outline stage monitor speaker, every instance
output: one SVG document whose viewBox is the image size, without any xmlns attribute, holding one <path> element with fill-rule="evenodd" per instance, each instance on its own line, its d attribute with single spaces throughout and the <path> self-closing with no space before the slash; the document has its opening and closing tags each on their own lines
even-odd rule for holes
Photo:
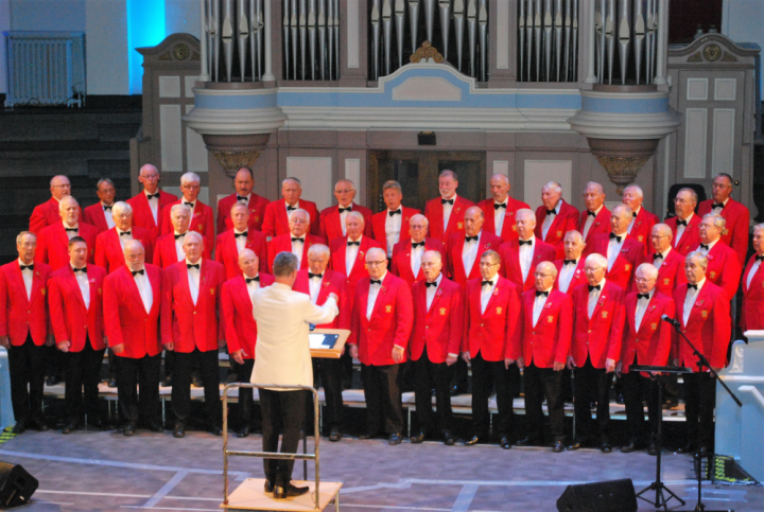
<svg viewBox="0 0 764 512">
<path fill-rule="evenodd" d="M 631 479 L 616 480 L 576 485 L 569 485 L 557 501 L 557 512 L 637 512 L 638 506 L 633 484 Z"/>
<path fill-rule="evenodd" d="M 38 487 L 38 480 L 31 475 L 20 465 L 0 461 L 0 509 L 4 509 L 18 506 L 27 503 Z"/>
</svg>

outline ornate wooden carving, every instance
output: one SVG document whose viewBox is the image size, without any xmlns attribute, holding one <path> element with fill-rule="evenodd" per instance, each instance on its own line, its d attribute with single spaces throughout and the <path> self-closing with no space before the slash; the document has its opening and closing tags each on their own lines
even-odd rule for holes
<svg viewBox="0 0 764 512">
<path fill-rule="evenodd" d="M 424 41 L 419 49 L 415 53 L 410 56 L 410 61 L 413 63 L 418 63 L 424 59 L 432 59 L 436 63 L 442 63 L 444 60 L 443 55 L 439 53 L 435 47 L 428 41 Z"/>
</svg>

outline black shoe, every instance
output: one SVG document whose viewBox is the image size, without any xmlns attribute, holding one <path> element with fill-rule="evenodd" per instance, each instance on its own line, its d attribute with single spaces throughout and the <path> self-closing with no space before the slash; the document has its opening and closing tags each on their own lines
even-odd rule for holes
<svg viewBox="0 0 764 512">
<path fill-rule="evenodd" d="M 27 427 L 23 421 L 18 421 L 14 426 L 12 430 L 13 433 L 19 435 L 17 434 L 21 434 L 25 432 Z"/>
<path fill-rule="evenodd" d="M 273 481 L 267 478 L 266 477 L 264 484 L 264 492 L 267 494 L 273 493 L 274 486 Z"/>
<path fill-rule="evenodd" d="M 455 443 L 455 439 L 453 435 L 450 431 L 446 430 L 444 433 L 444 444 L 447 446 L 453 446 Z"/>
<path fill-rule="evenodd" d="M 658 452 L 658 450 L 657 445 L 653 442 L 651 442 L 648 447 L 647 453 L 651 456 L 657 456 Z"/>
<path fill-rule="evenodd" d="M 61 379 L 57 376 L 55 375 L 50 375 L 46 380 L 46 385 L 49 386 L 54 386 L 60 383 Z"/>
<path fill-rule="evenodd" d="M 628 445 L 621 447 L 621 452 L 624 453 L 631 453 L 640 449 L 637 442 L 633 440 L 631 440 Z"/>
<path fill-rule="evenodd" d="M 533 438 L 529 437 L 526 437 L 516 442 L 516 445 L 522 447 L 537 446 L 541 444 L 538 439 Z"/>
<path fill-rule="evenodd" d="M 561 441 L 556 441 L 552 449 L 553 453 L 560 453 L 564 451 L 565 447 L 564 442 L 560 440 Z"/>
<path fill-rule="evenodd" d="M 62 430 L 62 434 L 67 435 L 78 429 L 79 425 L 75 422 L 70 422 L 66 424 Z"/>
<path fill-rule="evenodd" d="M 600 445 L 600 449 L 602 453 L 611 453 L 612 451 L 612 447 L 608 440 L 604 440 L 606 441 L 602 441 Z"/>
<path fill-rule="evenodd" d="M 419 444 L 423 442 L 425 438 L 425 432 L 421 430 L 415 435 L 411 436 L 410 440 L 412 444 Z"/>
<path fill-rule="evenodd" d="M 512 444 L 508 436 L 501 436 L 499 445 L 504 449 L 507 450 L 512 448 Z"/>
<path fill-rule="evenodd" d="M 582 448 L 585 443 L 585 439 L 576 438 L 571 441 L 571 443 L 567 446 L 567 450 L 572 451 L 578 450 L 578 449 Z"/>
<path fill-rule="evenodd" d="M 135 432 L 135 425 L 131 424 L 128 424 L 124 426 L 123 431 L 123 435 L 129 437 L 130 437 L 134 436 Z"/>
<path fill-rule="evenodd" d="M 475 435 L 470 439 L 463 442 L 464 446 L 470 446 L 475 445 L 482 441 L 482 440 L 479 436 Z"/>
<path fill-rule="evenodd" d="M 339 427 L 335 426 L 333 426 L 330 431 L 329 440 L 332 442 L 339 442 L 342 438 L 342 433 Z"/>
<path fill-rule="evenodd" d="M 172 434 L 174 438 L 184 438 L 185 436 L 185 426 L 182 424 L 176 424 L 173 430 Z"/>
<path fill-rule="evenodd" d="M 400 444 L 402 441 L 402 437 L 400 433 L 391 433 L 388 440 L 388 445 L 392 445 L 391 446 Z"/>
<path fill-rule="evenodd" d="M 222 428 L 220 425 L 216 425 L 209 428 L 209 432 L 216 436 L 222 436 Z"/>
<path fill-rule="evenodd" d="M 237 437 L 240 438 L 245 438 L 249 436 L 250 432 L 250 427 L 248 426 L 243 426 L 237 433 Z M 272 491 L 268 491 L 266 492 L 270 492 Z"/>
<path fill-rule="evenodd" d="M 677 449 L 676 452 L 678 454 L 693 454 L 695 451 L 695 446 L 691 443 L 689 443 Z"/>
<path fill-rule="evenodd" d="M 307 493 L 309 489 L 307 486 L 303 487 L 297 487 L 289 483 L 285 486 L 276 485 L 273 491 L 273 495 L 275 499 L 284 499 L 288 497 L 295 497 L 303 495 Z"/>
<path fill-rule="evenodd" d="M 159 423 L 155 422 L 151 422 L 146 425 L 147 429 L 152 432 L 159 433 L 163 432 L 164 430 L 163 426 Z"/>
</svg>

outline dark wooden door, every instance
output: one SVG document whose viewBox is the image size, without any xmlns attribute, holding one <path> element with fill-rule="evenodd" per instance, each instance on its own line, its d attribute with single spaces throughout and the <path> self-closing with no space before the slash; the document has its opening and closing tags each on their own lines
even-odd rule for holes
<svg viewBox="0 0 764 512">
<path fill-rule="evenodd" d="M 485 198 L 486 182 L 486 157 L 484 152 L 446 152 L 424 151 L 369 151 L 367 164 L 368 174 L 368 206 L 376 213 L 386 208 L 382 197 L 382 185 L 389 180 L 397 180 L 402 186 L 404 206 L 416 208 L 424 212 L 425 202 L 439 196 L 438 187 L 438 176 L 441 171 L 448 169 L 453 170 L 459 178 L 459 186 L 457 193 L 461 196 L 476 202 Z"/>
</svg>

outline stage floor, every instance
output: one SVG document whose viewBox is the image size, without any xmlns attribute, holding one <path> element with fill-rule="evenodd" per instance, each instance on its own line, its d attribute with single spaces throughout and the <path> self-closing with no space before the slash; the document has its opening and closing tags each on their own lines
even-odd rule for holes
<svg viewBox="0 0 764 512">
<path fill-rule="evenodd" d="M 654 480 L 656 459 L 642 452 L 625 455 L 616 451 L 607 455 L 591 449 L 555 454 L 544 448 L 516 448 L 506 451 L 494 445 L 444 447 L 441 443 L 387 445 L 385 440 L 359 440 L 347 438 L 339 443 L 321 442 L 321 477 L 328 481 L 343 481 L 340 509 L 354 512 L 395 511 L 459 512 L 556 511 L 556 500 L 567 485 L 632 477 L 637 491 Z M 217 511 L 222 499 L 222 439 L 203 432 L 188 432 L 185 439 L 175 440 L 168 431 L 161 434 L 139 431 L 134 438 L 125 438 L 117 431 L 101 432 L 79 431 L 67 436 L 55 432 L 28 432 L 0 444 L 0 460 L 21 464 L 41 482 L 31 504 L 18 510 L 41 511 L 126 511 L 133 509 L 177 511 Z M 710 510 L 764 511 L 764 488 L 756 486 L 731 486 L 703 484 L 704 501 Z M 675 500 L 670 501 L 673 510 L 694 510 L 697 490 L 690 457 L 665 452 L 663 478 L 667 485 L 689 503 L 681 508 Z M 262 462 L 256 458 L 231 458 L 231 491 L 247 477 L 262 478 Z M 261 450 L 261 437 L 255 434 L 246 439 L 231 438 L 230 449 Z M 302 462 L 296 463 L 294 478 L 303 478 Z M 640 501 L 640 510 L 655 510 L 649 503 Z M 309 479 L 314 473 L 309 464 Z"/>
</svg>

